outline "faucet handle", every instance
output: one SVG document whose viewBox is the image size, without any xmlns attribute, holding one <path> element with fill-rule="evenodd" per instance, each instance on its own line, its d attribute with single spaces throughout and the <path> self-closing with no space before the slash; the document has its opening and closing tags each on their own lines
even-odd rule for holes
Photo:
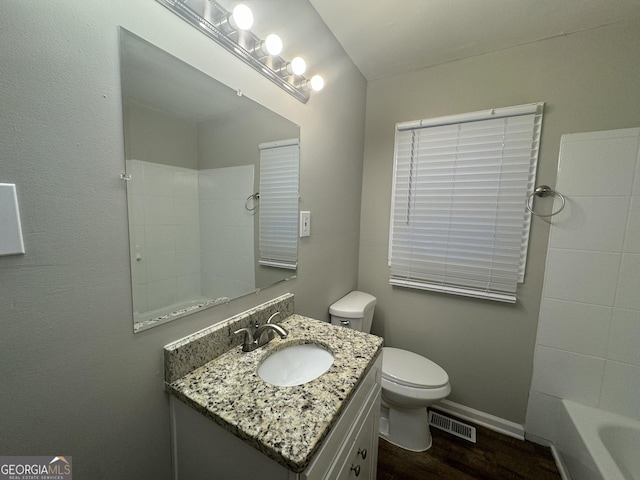
<svg viewBox="0 0 640 480">
<path fill-rule="evenodd" d="M 238 334 L 243 333 L 245 334 L 243 343 L 246 345 L 252 344 L 254 342 L 253 333 L 250 328 L 242 328 L 235 331 L 234 334 Z"/>
<path fill-rule="evenodd" d="M 280 314 L 280 313 L 281 312 L 277 311 L 269 317 L 266 323 L 267 324 L 271 324 L 271 322 L 274 318 Z M 275 338 L 275 332 L 271 330 L 267 333 L 269 340 Z M 258 342 L 260 342 L 260 338 L 257 338 Z"/>
</svg>

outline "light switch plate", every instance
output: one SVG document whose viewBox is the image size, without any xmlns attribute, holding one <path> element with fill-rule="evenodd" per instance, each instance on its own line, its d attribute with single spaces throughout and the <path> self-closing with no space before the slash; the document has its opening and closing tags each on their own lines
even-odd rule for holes
<svg viewBox="0 0 640 480">
<path fill-rule="evenodd" d="M 15 184 L 8 184 L 0 183 L 0 256 L 24 254 L 25 252 L 22 234 L 16 189 Z"/>
<path fill-rule="evenodd" d="M 310 211 L 300 211 L 300 226 L 299 230 L 300 234 L 300 237 L 306 237 L 310 236 Z"/>
</svg>

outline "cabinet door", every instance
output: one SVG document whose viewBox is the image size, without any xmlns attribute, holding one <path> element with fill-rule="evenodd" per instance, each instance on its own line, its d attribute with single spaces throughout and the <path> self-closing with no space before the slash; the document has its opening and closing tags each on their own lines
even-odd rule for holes
<svg viewBox="0 0 640 480">
<path fill-rule="evenodd" d="M 380 407 L 381 383 L 381 354 L 365 377 L 329 435 L 324 441 L 322 447 L 309 467 L 301 475 L 301 480 L 335 480 L 350 451 L 355 439 L 362 428 L 363 424 L 369 421 L 368 416 L 373 413 L 379 419 Z M 361 475 L 357 478 L 369 478 Z M 377 426 L 375 430 L 377 442 Z M 374 455 L 377 459 L 377 450 Z"/>
<path fill-rule="evenodd" d="M 332 480 L 358 480 L 362 479 L 371 480 L 376 478 L 379 412 L 378 402 L 374 402 L 370 407 L 366 415 L 366 418 L 357 434 L 343 463 L 338 467 L 336 472 L 330 474 Z"/>
<path fill-rule="evenodd" d="M 172 422 L 172 445 L 174 480 L 243 480 L 290 480 L 295 479 L 299 476 L 247 444 L 238 437 L 219 426 L 191 407 L 183 403 L 171 395 L 169 399 Z"/>
</svg>

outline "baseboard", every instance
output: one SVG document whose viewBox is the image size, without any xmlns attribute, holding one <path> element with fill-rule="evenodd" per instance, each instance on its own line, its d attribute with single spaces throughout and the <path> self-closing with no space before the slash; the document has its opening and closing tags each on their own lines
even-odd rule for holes
<svg viewBox="0 0 640 480">
<path fill-rule="evenodd" d="M 430 407 L 447 413 L 505 435 L 522 440 L 525 440 L 524 430 L 524 426 L 486 413 L 445 399 Z"/>
<path fill-rule="evenodd" d="M 550 440 L 547 439 L 533 434 L 527 433 L 525 435 L 526 440 L 540 445 L 546 447 L 551 448 L 553 444 Z"/>
<path fill-rule="evenodd" d="M 572 480 L 567 467 L 562 458 L 559 452 L 551 441 L 545 438 L 535 435 L 527 433 L 526 436 L 526 440 L 530 441 L 539 445 L 541 445 L 550 449 L 552 454 L 558 471 L 560 475 L 562 480 Z"/>
<path fill-rule="evenodd" d="M 550 447 L 552 453 L 559 473 L 562 479 L 563 480 L 572 480 L 568 470 L 561 456 L 554 445 L 552 444 Z"/>
</svg>

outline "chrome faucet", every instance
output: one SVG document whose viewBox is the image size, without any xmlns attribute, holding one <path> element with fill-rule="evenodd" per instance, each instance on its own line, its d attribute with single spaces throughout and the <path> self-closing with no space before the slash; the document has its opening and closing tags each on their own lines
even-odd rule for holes
<svg viewBox="0 0 640 480">
<path fill-rule="evenodd" d="M 244 341 L 242 351 L 249 352 L 254 350 L 268 343 L 273 338 L 269 333 L 274 330 L 284 340 L 288 335 L 288 331 L 279 325 L 271 323 L 271 321 L 279 312 L 274 313 L 264 325 L 259 326 L 253 331 L 249 328 L 242 328 L 234 332 L 234 334 L 244 333 Z"/>
</svg>

